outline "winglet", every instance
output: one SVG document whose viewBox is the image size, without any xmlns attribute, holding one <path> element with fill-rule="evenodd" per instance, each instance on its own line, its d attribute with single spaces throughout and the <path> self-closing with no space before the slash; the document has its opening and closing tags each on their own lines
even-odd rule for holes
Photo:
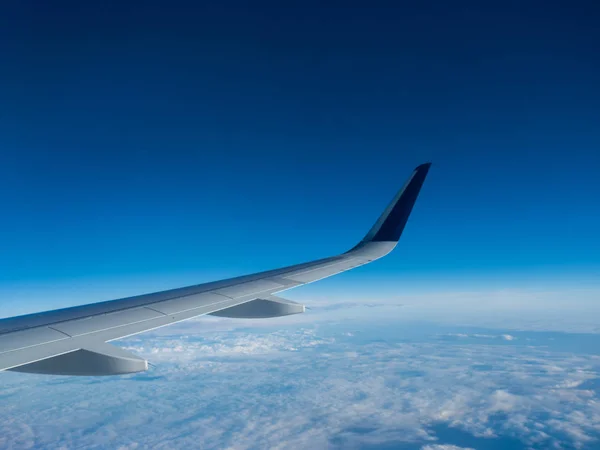
<svg viewBox="0 0 600 450">
<path fill-rule="evenodd" d="M 377 221 L 360 243 L 385 241 L 390 242 L 397 242 L 401 235 L 429 170 L 431 163 L 426 163 L 417 167 L 400 191 L 396 195 Z"/>
</svg>

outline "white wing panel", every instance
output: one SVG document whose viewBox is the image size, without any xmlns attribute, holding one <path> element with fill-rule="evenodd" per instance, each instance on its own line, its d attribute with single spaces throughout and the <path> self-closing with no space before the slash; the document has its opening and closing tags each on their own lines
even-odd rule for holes
<svg viewBox="0 0 600 450">
<path fill-rule="evenodd" d="M 170 315 L 206 306 L 216 305 L 223 302 L 232 300 L 228 297 L 212 293 L 203 293 L 160 302 L 149 305 L 148 307 L 164 314 Z"/>
<path fill-rule="evenodd" d="M 86 339 L 91 339 L 91 342 L 105 341 L 105 342 L 121 338 L 157 328 L 177 322 L 190 319 L 195 317 L 217 311 L 237 305 L 244 302 L 232 299 L 228 299 L 217 304 L 207 305 L 185 311 L 180 313 L 172 314 L 145 321 L 128 324 L 121 326 L 107 329 L 72 339 L 81 339 L 81 342 L 86 342 Z"/>
<path fill-rule="evenodd" d="M 313 268 L 285 275 L 285 278 L 303 283 L 306 283 L 318 280 L 344 271 L 362 264 L 360 261 L 353 258 L 349 258 L 334 263 L 320 266 L 316 268 Z"/>
<path fill-rule="evenodd" d="M 66 335 L 50 328 L 46 327 L 40 327 L 1 335 L 0 336 L 0 354 L 14 350 L 38 345 L 46 342 L 50 342 L 68 338 Z"/>
<path fill-rule="evenodd" d="M 129 309 L 87 318 L 64 322 L 53 325 L 53 328 L 70 336 L 77 336 L 92 333 L 106 329 L 113 328 L 128 324 L 146 321 L 164 316 L 164 314 L 144 307 Z"/>
<path fill-rule="evenodd" d="M 4 370 L 9 369 L 55 356 L 73 351 L 78 350 L 76 342 L 71 338 L 67 338 L 63 340 L 58 340 L 53 342 L 20 349 L 1 354 L 0 363 L 0 370 Z"/>
<path fill-rule="evenodd" d="M 213 292 L 233 298 L 237 298 L 246 297 L 267 292 L 272 292 L 286 288 L 285 286 L 266 279 L 262 279 L 260 280 L 252 281 L 216 290 Z"/>
</svg>

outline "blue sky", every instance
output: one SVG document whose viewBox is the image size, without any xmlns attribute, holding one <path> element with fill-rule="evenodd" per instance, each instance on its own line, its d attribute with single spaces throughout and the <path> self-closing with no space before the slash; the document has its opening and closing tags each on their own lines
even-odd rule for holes
<svg viewBox="0 0 600 450">
<path fill-rule="evenodd" d="M 593 45 L 600 40 L 593 2 L 568 5 L 557 2 L 471 2 L 365 7 L 346 2 L 341 6 L 263 4 L 250 7 L 232 2 L 218 6 L 194 2 L 132 3 L 37 5 L 22 2 L 3 7 L 0 46 L 0 201 L 2 205 L 0 271 L 0 289 L 11 299 L 23 287 L 112 282 L 110 294 L 120 295 L 119 281 L 142 292 L 179 283 L 258 271 L 344 251 L 361 238 L 416 164 L 431 160 L 434 164 L 396 254 L 330 284 L 332 288 L 352 280 L 418 279 L 430 286 L 459 278 L 480 285 L 489 279 L 535 279 L 537 283 L 594 283 L 600 266 L 600 215 L 598 211 L 600 158 L 599 59 Z"/>
</svg>

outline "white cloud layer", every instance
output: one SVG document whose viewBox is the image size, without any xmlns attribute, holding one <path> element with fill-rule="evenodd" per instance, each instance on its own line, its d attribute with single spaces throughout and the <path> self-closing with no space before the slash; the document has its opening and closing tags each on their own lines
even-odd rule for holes
<svg viewBox="0 0 600 450">
<path fill-rule="evenodd" d="M 464 447 L 460 447 L 453 445 L 449 445 L 443 444 L 441 445 L 437 444 L 433 444 L 431 445 L 426 445 L 421 449 L 424 450 L 473 450 L 475 449 Z"/>
<path fill-rule="evenodd" d="M 371 324 L 357 320 L 307 326 L 293 324 L 233 329 L 228 321 L 205 319 L 186 323 L 123 341 L 119 344 L 148 358 L 155 366 L 146 373 L 134 376 L 98 378 L 53 377 L 3 373 L 0 394 L 0 448 L 77 448 L 170 449 L 174 448 L 233 449 L 293 448 L 298 449 L 370 449 L 400 445 L 407 449 L 444 450 L 479 448 L 488 441 L 508 439 L 527 448 L 593 448 L 600 433 L 599 356 L 554 349 L 546 341 L 539 343 L 534 332 L 526 336 L 501 331 L 463 332 L 424 331 L 420 324 L 400 327 L 392 321 Z"/>
</svg>

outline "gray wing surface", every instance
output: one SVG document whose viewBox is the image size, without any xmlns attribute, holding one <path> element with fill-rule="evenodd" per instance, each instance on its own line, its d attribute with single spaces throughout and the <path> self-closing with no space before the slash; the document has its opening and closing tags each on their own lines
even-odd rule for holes
<svg viewBox="0 0 600 450">
<path fill-rule="evenodd" d="M 63 375 L 112 375 L 138 372 L 148 369 L 147 361 L 108 342 L 206 314 L 236 318 L 270 318 L 305 312 L 303 305 L 275 296 L 279 292 L 307 284 L 369 263 L 389 253 L 397 244 L 430 167 L 428 163 L 417 167 L 405 184 L 362 241 L 349 251 L 339 255 L 310 262 L 240 277 L 149 294 L 4 319 L 0 319 L 0 370 Z"/>
</svg>

